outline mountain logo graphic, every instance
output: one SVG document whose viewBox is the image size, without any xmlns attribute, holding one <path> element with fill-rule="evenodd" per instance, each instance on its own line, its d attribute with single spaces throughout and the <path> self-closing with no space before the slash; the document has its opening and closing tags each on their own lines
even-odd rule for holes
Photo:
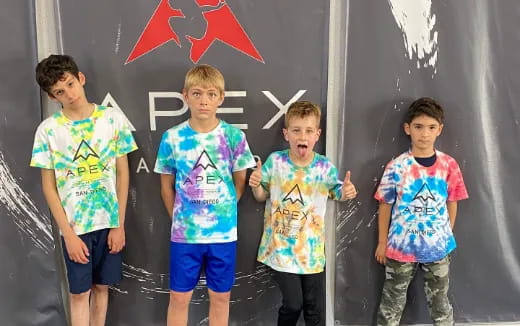
<svg viewBox="0 0 520 326">
<path fill-rule="evenodd" d="M 84 139 L 82 139 L 82 140 L 78 147 L 74 156 L 73 161 L 74 162 L 80 158 L 82 158 L 86 161 L 90 156 L 95 157 L 99 159 L 99 157 L 97 153 L 92 149 Z"/>
<path fill-rule="evenodd" d="M 225 0 L 194 0 L 198 8 L 209 9 L 201 12 L 206 24 L 206 29 L 202 38 L 197 38 L 191 35 L 184 35 L 186 40 L 191 44 L 189 56 L 193 63 L 197 63 L 215 41 L 219 41 L 252 58 L 260 62 L 264 63 L 263 59 L 244 29 Z M 158 5 L 125 62 L 127 64 L 171 41 L 175 42 L 181 48 L 181 39 L 174 29 L 170 24 L 170 18 L 181 18 L 190 20 L 194 17 L 185 17 L 184 13 L 180 9 L 172 8 L 168 0 L 160 0 Z"/>
<path fill-rule="evenodd" d="M 413 200 L 419 199 L 422 203 L 426 204 L 428 201 L 429 200 L 435 201 L 435 198 L 432 193 L 427 183 L 424 183 L 420 189 L 415 195 Z"/>
<path fill-rule="evenodd" d="M 297 202 L 300 202 L 301 205 L 305 205 L 303 199 L 301 192 L 297 183 L 295 185 L 282 200 L 284 202 L 288 200 L 293 204 Z"/>
<path fill-rule="evenodd" d="M 217 168 L 205 150 L 203 150 L 203 151 L 199 157 L 193 169 L 197 169 L 195 168 L 200 167 L 205 170 L 206 170 L 210 167 L 214 169 L 218 169 Z"/>
</svg>

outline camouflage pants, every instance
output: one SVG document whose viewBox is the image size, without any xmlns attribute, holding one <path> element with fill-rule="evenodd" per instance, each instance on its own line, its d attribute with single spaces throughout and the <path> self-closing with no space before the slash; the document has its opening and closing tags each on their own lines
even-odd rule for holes
<svg viewBox="0 0 520 326">
<path fill-rule="evenodd" d="M 424 272 L 424 278 L 425 282 L 424 287 L 430 315 L 434 322 L 434 325 L 441 326 L 450 326 L 454 325 L 453 318 L 453 310 L 448 298 L 447 294 L 449 286 L 449 266 L 450 260 L 448 256 L 439 261 L 430 263 L 404 263 L 389 259 L 387 261 L 385 271 L 386 275 L 380 304 L 377 315 L 377 326 L 398 326 L 406 303 L 407 290 L 410 283 L 414 276 L 419 265 Z"/>
</svg>

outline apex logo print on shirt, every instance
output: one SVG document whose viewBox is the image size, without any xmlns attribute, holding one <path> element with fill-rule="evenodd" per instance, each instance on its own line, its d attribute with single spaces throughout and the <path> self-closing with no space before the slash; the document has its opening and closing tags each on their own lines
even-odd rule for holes
<svg viewBox="0 0 520 326">
<path fill-rule="evenodd" d="M 100 160 L 99 156 L 96 152 L 88 143 L 88 142 L 82 139 L 76 150 L 75 154 L 72 161 L 75 165 L 75 167 L 71 169 L 67 170 L 66 177 L 80 177 L 84 181 L 91 181 L 96 180 L 102 177 L 103 172 L 109 170 L 107 165 L 100 164 Z"/>
</svg>

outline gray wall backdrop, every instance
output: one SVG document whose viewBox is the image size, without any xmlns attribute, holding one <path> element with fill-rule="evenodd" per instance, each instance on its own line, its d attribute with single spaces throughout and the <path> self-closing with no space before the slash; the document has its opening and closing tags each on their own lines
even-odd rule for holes
<svg viewBox="0 0 520 326">
<path fill-rule="evenodd" d="M 327 251 L 335 253 L 332 266 L 335 282 L 330 319 L 338 325 L 373 324 L 384 274 L 373 258 L 376 241 L 376 202 L 371 198 L 386 162 L 407 148 L 408 142 L 401 128 L 404 111 L 414 97 L 435 96 L 446 108 L 446 125 L 437 145 L 460 162 L 471 199 L 461 202 L 455 231 L 459 246 L 453 256 L 451 297 L 458 323 L 520 321 L 520 285 L 519 242 L 514 235 L 520 229 L 515 192 L 520 176 L 514 171 L 519 160 L 518 148 L 520 112 L 517 107 L 520 4 L 516 0 L 450 1 L 415 0 L 359 1 L 330 0 L 342 4 L 339 22 L 344 28 L 329 24 L 329 1 L 257 1 L 229 0 L 201 7 L 193 0 L 46 1 L 59 7 L 57 21 L 43 21 L 42 34 L 35 35 L 34 2 L 0 0 L 3 50 L 0 56 L 0 220 L 0 319 L 2 325 L 66 325 L 61 288 L 64 279 L 59 267 L 60 253 L 55 250 L 49 214 L 41 193 L 39 171 L 28 167 L 34 131 L 43 114 L 33 73 L 37 58 L 36 41 L 57 34 L 65 52 L 74 56 L 87 77 L 86 91 L 91 101 L 119 107 L 133 123 L 140 150 L 130 156 L 131 177 L 123 283 L 111 289 L 108 325 L 164 325 L 168 298 L 168 245 L 170 224 L 159 195 L 159 177 L 152 172 L 159 138 L 167 128 L 189 117 L 179 97 L 185 72 L 194 64 L 188 35 L 200 39 L 223 29 L 206 29 L 209 20 L 202 13 L 224 7 L 230 10 L 259 54 L 251 56 L 243 38 L 235 43 L 230 35 L 218 34 L 228 42 L 214 41 L 197 61 L 214 65 L 224 72 L 228 94 L 221 117 L 232 123 L 243 125 L 254 153 L 265 159 L 268 153 L 286 146 L 280 135 L 282 112 L 288 103 L 301 97 L 327 106 L 327 56 L 331 54 L 335 66 L 329 68 L 344 87 L 336 89 L 346 100 L 325 110 L 340 117 L 328 126 L 328 140 L 337 138 L 338 147 L 327 153 L 338 157 L 340 172 L 350 169 L 360 192 L 358 200 L 338 206 L 335 216 L 335 247 Z M 232 293 L 231 325 L 274 325 L 280 296 L 268 270 L 254 261 L 261 233 L 263 208 L 247 191 L 239 206 L 239 243 L 237 281 Z M 405 323 L 429 323 L 420 275 L 410 288 Z M 155 34 L 163 37 L 155 48 L 125 64 L 143 31 L 155 12 L 167 17 L 154 21 Z M 207 296 L 202 282 L 196 289 L 190 315 L 191 325 L 207 324 Z M 340 33 L 347 45 L 328 54 L 328 31 Z M 316 150 L 323 153 L 325 146 L 322 140 Z M 234 23 L 228 14 L 221 22 Z M 176 32 L 179 44 L 170 39 Z"/>
<path fill-rule="evenodd" d="M 445 127 L 438 141 L 438 148 L 458 159 L 471 199 L 460 202 L 455 230 L 458 246 L 452 257 L 450 297 L 454 307 L 456 321 L 469 323 L 482 322 L 518 321 L 520 293 L 519 239 L 516 235 L 520 227 L 516 189 L 520 179 L 515 167 L 520 162 L 518 128 L 520 112 L 518 108 L 520 80 L 518 76 L 520 60 L 518 56 L 520 3 L 513 1 L 390 1 L 350 1 L 348 11 L 347 79 L 345 109 L 339 123 L 345 140 L 340 149 L 342 164 L 358 172 L 356 181 L 361 190 L 357 205 L 340 208 L 337 218 L 335 318 L 338 324 L 370 324 L 374 319 L 384 276 L 383 268 L 376 263 L 373 256 L 377 240 L 377 203 L 371 198 L 387 161 L 408 149 L 409 142 L 402 130 L 404 112 L 413 99 L 422 96 L 430 96 L 438 99 L 446 109 Z M 420 272 L 409 292 L 409 303 L 402 321 L 408 323 L 430 323 L 422 287 L 422 276 Z"/>
<path fill-rule="evenodd" d="M 2 48 L 0 55 L 0 165 L 0 275 L 0 325 L 65 325 L 65 312 L 63 307 L 60 286 L 61 274 L 57 272 L 58 268 L 50 220 L 41 190 L 40 181 L 40 171 L 29 168 L 34 130 L 41 120 L 41 112 L 38 88 L 34 81 L 34 67 L 36 63 L 36 45 L 33 1 L 1 1 L 0 19 L 2 26 L 0 33 Z"/>
<path fill-rule="evenodd" d="M 152 172 L 161 135 L 166 129 L 188 118 L 188 112 L 182 110 L 183 104 L 174 92 L 181 92 L 185 73 L 194 63 L 190 58 L 191 45 L 185 36 L 198 38 L 222 31 L 224 27 L 211 25 L 214 21 L 206 20 L 202 13 L 217 8 L 211 6 L 200 8 L 194 0 L 154 1 L 121 0 L 117 1 L 60 1 L 62 39 L 64 52 L 73 55 L 87 78 L 86 91 L 91 101 L 103 103 L 109 93 L 113 100 L 110 104 L 120 107 L 135 127 L 135 136 L 140 149 L 130 155 L 131 183 L 126 225 L 127 243 L 124 255 L 124 281 L 111 292 L 108 325 L 164 325 L 169 292 L 168 275 L 170 221 L 160 198 L 159 176 Z M 246 133 L 252 151 L 265 160 L 269 152 L 285 147 L 281 134 L 283 115 L 278 107 L 300 98 L 326 104 L 326 79 L 327 39 L 328 3 L 308 0 L 299 1 L 297 5 L 276 0 L 262 1 L 247 1 L 227 0 L 222 6 L 228 5 L 265 62 L 257 60 L 218 40 L 214 41 L 197 63 L 210 63 L 222 71 L 226 80 L 226 90 L 240 93 L 230 94 L 221 106 L 230 109 L 242 108 L 242 112 L 218 114 L 229 123 L 247 125 Z M 263 205 L 256 203 L 248 189 L 239 204 L 239 227 L 237 281 L 232 291 L 231 306 L 231 325 L 273 325 L 281 297 L 268 269 L 255 261 L 263 224 Z M 146 26 L 159 26 L 154 35 L 167 42 L 130 62 L 125 63 Z M 195 290 L 190 311 L 190 325 L 207 324 L 208 297 L 203 281 Z M 173 9 L 181 10 L 185 18 L 175 16 L 168 21 L 151 20 L 153 13 L 158 17 L 174 14 Z M 149 117 L 152 109 L 182 114 L 174 116 Z M 174 40 L 167 41 L 173 30 L 179 36 L 180 47 Z M 220 23 L 230 23 L 225 16 Z M 156 96 L 154 104 L 149 103 L 152 96 Z M 320 143 L 317 150 L 321 150 L 325 147 Z"/>
</svg>

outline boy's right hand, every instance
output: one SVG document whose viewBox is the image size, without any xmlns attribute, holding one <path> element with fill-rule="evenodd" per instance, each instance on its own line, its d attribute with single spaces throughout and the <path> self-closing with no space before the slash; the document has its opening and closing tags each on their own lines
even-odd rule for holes
<svg viewBox="0 0 520 326">
<path fill-rule="evenodd" d="M 71 260 L 77 263 L 86 264 L 90 261 L 88 260 L 89 253 L 88 248 L 84 242 L 75 234 L 69 236 L 64 238 L 66 249 L 70 259 Z"/>
<path fill-rule="evenodd" d="M 375 252 L 375 257 L 377 261 L 381 264 L 385 265 L 386 263 L 386 243 L 378 243 L 378 245 Z"/>
<path fill-rule="evenodd" d="M 257 163 L 255 170 L 254 170 L 250 176 L 249 181 L 249 186 L 253 187 L 251 188 L 256 188 L 260 186 L 260 184 L 262 177 L 262 163 L 260 158 L 258 158 L 256 163 Z"/>
</svg>

